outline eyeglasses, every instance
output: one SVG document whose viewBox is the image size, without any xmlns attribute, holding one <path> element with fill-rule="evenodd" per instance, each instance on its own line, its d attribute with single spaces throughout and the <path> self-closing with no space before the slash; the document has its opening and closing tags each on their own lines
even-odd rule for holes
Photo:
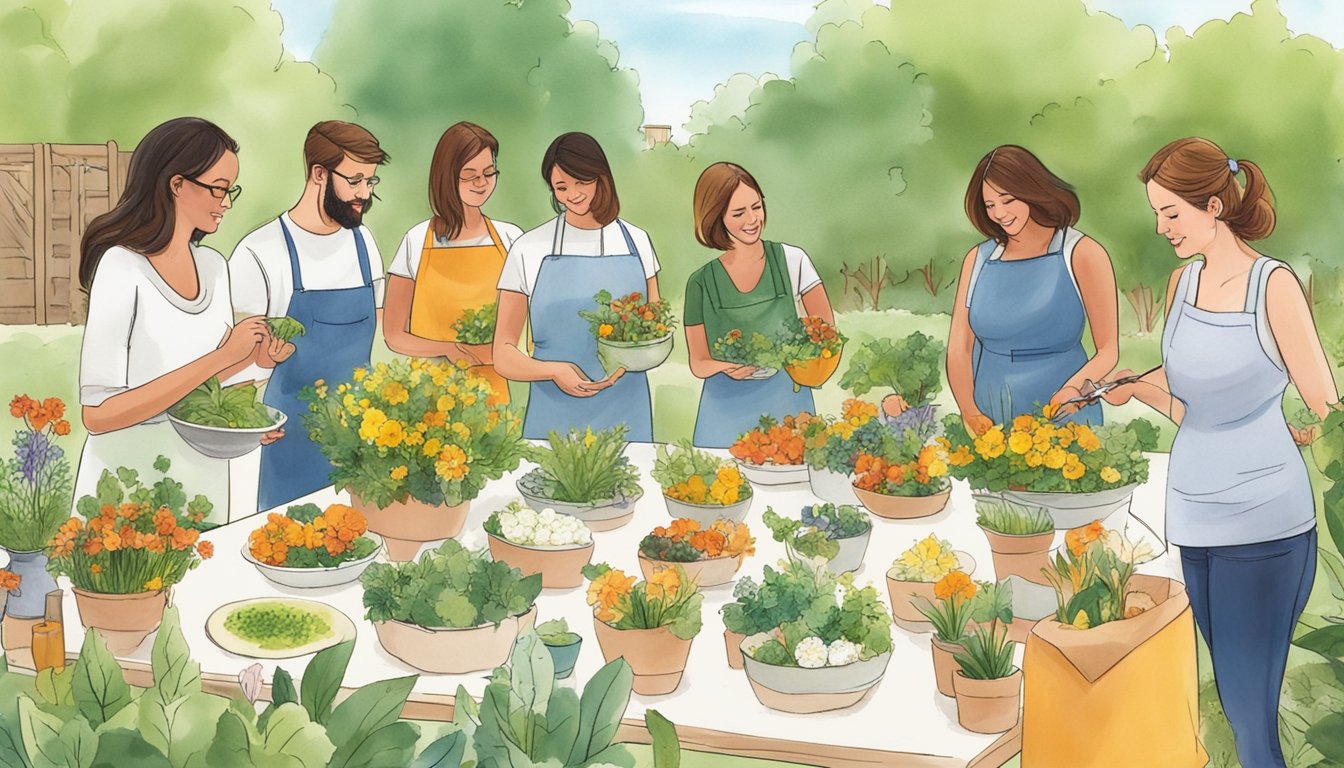
<svg viewBox="0 0 1344 768">
<path fill-rule="evenodd" d="M 227 196 L 232 204 L 240 196 L 242 189 L 241 185 L 236 185 L 230 188 L 206 184 L 195 179 L 183 176 L 184 179 L 200 187 L 207 189 L 215 199 L 222 200 Z"/>
<path fill-rule="evenodd" d="M 498 176 L 501 172 L 497 169 L 492 169 L 484 172 L 484 173 L 472 176 L 459 176 L 459 182 L 470 184 L 475 184 L 483 180 L 488 181 Z"/>
<path fill-rule="evenodd" d="M 335 175 L 340 177 L 348 183 L 353 188 L 357 188 L 362 184 L 366 184 L 370 190 L 371 190 L 380 183 L 380 178 L 376 175 L 368 177 L 359 176 L 355 177 L 349 177 L 333 169 L 328 169 Z"/>
</svg>

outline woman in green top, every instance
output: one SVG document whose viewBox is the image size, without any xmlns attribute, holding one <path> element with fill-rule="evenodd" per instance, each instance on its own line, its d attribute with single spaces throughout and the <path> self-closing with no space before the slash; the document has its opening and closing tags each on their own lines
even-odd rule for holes
<svg viewBox="0 0 1344 768">
<path fill-rule="evenodd" d="M 707 167 L 697 182 L 694 199 L 697 240 L 706 247 L 722 251 L 718 258 L 698 269 L 688 281 L 683 314 L 691 371 L 704 382 L 694 434 L 697 447 L 728 448 L 740 435 L 756 426 L 763 415 L 779 418 L 815 408 L 810 389 L 795 390 L 791 379 L 780 370 L 763 379 L 757 367 L 718 360 L 712 356 L 711 343 L 737 329 L 747 339 L 755 332 L 771 335 L 786 321 L 803 313 L 834 322 L 832 308 L 816 271 L 803 249 L 760 239 L 767 215 L 761 188 L 749 172 L 735 164 L 722 162 Z"/>
</svg>

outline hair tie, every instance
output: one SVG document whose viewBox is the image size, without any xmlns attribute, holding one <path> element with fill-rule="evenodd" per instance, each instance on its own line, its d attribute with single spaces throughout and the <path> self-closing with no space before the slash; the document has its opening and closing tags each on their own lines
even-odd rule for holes
<svg viewBox="0 0 1344 768">
<path fill-rule="evenodd" d="M 1229 158 L 1227 162 L 1229 170 L 1235 176 L 1239 171 L 1239 167 L 1237 161 L 1231 158 Z"/>
</svg>

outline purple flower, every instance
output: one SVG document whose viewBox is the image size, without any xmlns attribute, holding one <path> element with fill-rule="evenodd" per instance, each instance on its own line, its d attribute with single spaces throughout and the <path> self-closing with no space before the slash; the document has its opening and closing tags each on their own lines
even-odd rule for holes
<svg viewBox="0 0 1344 768">
<path fill-rule="evenodd" d="M 30 486 L 35 486 L 48 468 L 63 456 L 63 450 L 53 443 L 44 432 L 25 431 L 19 434 L 15 440 L 15 459 L 19 473 Z"/>
</svg>

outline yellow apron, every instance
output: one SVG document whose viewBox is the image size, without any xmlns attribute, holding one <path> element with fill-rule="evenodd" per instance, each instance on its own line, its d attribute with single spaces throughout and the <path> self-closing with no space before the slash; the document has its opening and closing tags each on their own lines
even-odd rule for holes
<svg viewBox="0 0 1344 768">
<path fill-rule="evenodd" d="M 435 247 L 433 225 L 428 228 L 416 276 L 410 315 L 410 334 L 436 341 L 456 341 L 457 335 L 452 326 L 470 309 L 478 309 L 496 301 L 498 280 L 507 254 L 492 224 L 487 218 L 486 225 L 492 241 L 491 245 L 452 247 Z M 488 401 L 492 404 L 505 404 L 509 402 L 509 392 L 506 380 L 496 373 L 492 365 L 473 366 L 473 372 L 487 379 L 495 391 Z"/>
</svg>

